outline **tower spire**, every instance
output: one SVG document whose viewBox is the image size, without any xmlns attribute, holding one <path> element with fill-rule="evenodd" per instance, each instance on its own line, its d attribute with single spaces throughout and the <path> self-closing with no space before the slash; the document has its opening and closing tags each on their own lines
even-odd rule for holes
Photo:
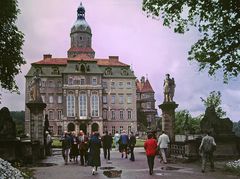
<svg viewBox="0 0 240 179">
<path fill-rule="evenodd" d="M 85 19 L 85 9 L 82 4 L 82 3 L 81 1 L 77 11 L 77 19 Z"/>
</svg>

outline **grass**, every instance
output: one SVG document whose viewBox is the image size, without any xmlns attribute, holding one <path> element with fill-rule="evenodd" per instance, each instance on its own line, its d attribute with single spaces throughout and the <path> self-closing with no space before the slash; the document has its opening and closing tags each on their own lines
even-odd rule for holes
<svg viewBox="0 0 240 179">
<path fill-rule="evenodd" d="M 55 148 L 61 148 L 62 144 L 59 139 L 53 139 L 52 147 Z M 143 147 L 144 145 L 145 140 L 141 139 L 137 139 L 136 143 L 136 147 Z"/>
</svg>

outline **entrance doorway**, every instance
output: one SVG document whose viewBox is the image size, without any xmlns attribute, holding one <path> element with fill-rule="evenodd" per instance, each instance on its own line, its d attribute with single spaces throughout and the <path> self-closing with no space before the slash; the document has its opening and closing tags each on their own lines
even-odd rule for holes
<svg viewBox="0 0 240 179">
<path fill-rule="evenodd" d="M 92 126 L 92 132 L 100 130 L 99 129 L 99 125 L 97 123 L 93 123 Z"/>
<path fill-rule="evenodd" d="M 75 131 L 75 125 L 73 123 L 69 123 L 67 127 L 68 128 L 68 132 Z"/>
<path fill-rule="evenodd" d="M 87 125 L 85 123 L 81 123 L 79 127 L 79 130 L 81 130 L 85 133 L 83 134 L 87 134 Z"/>
</svg>

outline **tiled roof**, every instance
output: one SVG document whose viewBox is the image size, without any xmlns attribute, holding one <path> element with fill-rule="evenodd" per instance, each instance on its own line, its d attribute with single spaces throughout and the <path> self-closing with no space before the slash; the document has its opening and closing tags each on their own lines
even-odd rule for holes
<svg viewBox="0 0 240 179">
<path fill-rule="evenodd" d="M 72 47 L 67 51 L 81 52 L 94 52 L 94 50 L 90 47 L 82 48 L 76 47 Z"/>
<path fill-rule="evenodd" d="M 154 92 L 148 79 L 144 82 L 139 82 L 141 81 L 137 80 L 136 83 L 137 92 Z"/>
<path fill-rule="evenodd" d="M 46 58 L 48 59 L 44 59 L 33 63 L 31 64 L 47 65 L 66 65 L 67 63 L 68 58 Z"/>
<path fill-rule="evenodd" d="M 95 59 L 97 60 L 97 64 L 100 66 L 130 66 L 119 61 L 114 59 L 115 60 L 109 59 Z"/>
</svg>

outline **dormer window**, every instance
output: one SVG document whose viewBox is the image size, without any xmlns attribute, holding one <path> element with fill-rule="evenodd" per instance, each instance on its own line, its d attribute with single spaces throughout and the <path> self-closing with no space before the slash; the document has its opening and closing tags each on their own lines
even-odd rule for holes
<svg viewBox="0 0 240 179">
<path fill-rule="evenodd" d="M 112 69 L 111 68 L 107 68 L 105 71 L 105 75 L 112 75 Z"/>
<path fill-rule="evenodd" d="M 124 76 L 128 76 L 128 71 L 126 69 L 122 69 L 121 71 L 121 75 Z"/>
<path fill-rule="evenodd" d="M 53 67 L 52 70 L 52 74 L 57 75 L 59 75 L 60 74 L 59 69 L 58 67 Z"/>
</svg>

